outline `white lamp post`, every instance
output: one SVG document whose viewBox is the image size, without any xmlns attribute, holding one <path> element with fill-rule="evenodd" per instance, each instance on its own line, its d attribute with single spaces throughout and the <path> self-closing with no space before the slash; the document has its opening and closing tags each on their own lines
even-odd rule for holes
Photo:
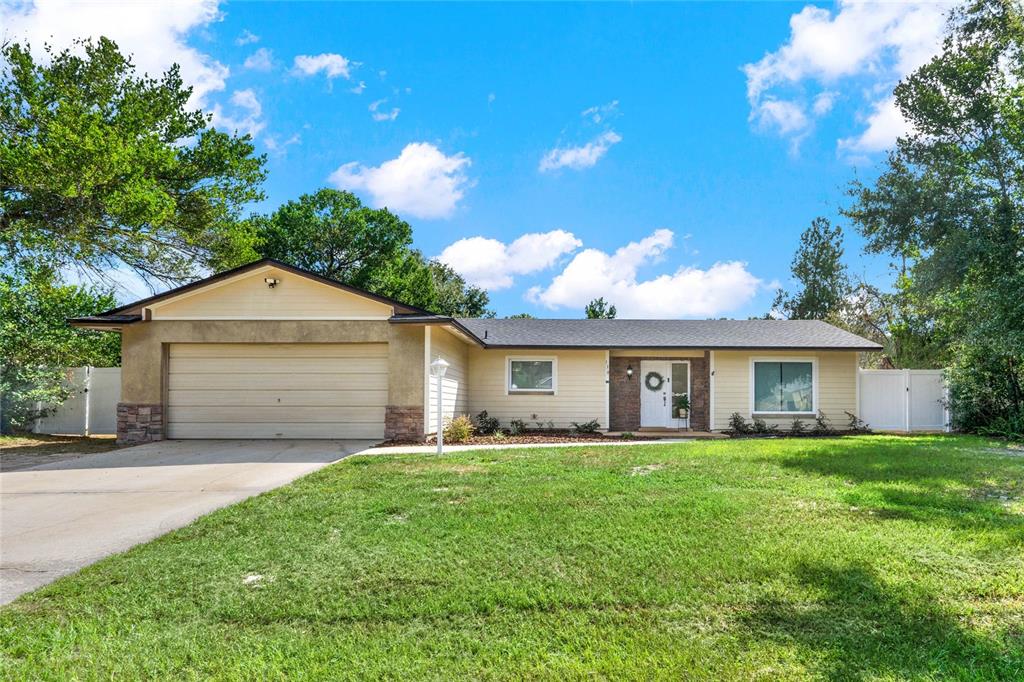
<svg viewBox="0 0 1024 682">
<path fill-rule="evenodd" d="M 450 364 L 442 358 L 438 356 L 430 365 L 431 376 L 436 377 L 437 383 L 437 454 L 442 454 L 443 444 L 443 418 L 442 387 L 443 379 Z"/>
</svg>

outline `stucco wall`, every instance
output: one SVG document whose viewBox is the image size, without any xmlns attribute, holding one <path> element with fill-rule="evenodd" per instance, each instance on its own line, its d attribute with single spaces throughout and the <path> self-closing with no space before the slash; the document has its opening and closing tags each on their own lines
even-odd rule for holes
<svg viewBox="0 0 1024 682">
<path fill-rule="evenodd" d="M 557 428 L 569 428 L 573 421 L 581 423 L 594 419 L 599 420 L 601 428 L 606 428 L 606 351 L 561 351 L 489 349 L 471 348 L 469 352 L 469 410 L 474 416 L 483 409 L 507 426 L 511 419 L 523 419 L 533 428 L 531 415 L 536 414 L 536 419 L 545 422 L 552 421 Z M 557 395 L 538 395 L 508 394 L 506 387 L 506 359 L 510 356 L 557 357 Z"/>
<path fill-rule="evenodd" d="M 442 392 L 443 418 L 448 419 L 460 414 L 467 414 L 469 410 L 468 363 L 469 345 L 439 326 L 430 327 L 430 362 L 441 356 L 449 365 L 442 383 Z M 425 433 L 437 433 L 437 414 L 436 379 L 429 378 L 429 412 L 426 422 Z M 426 373 L 429 377 L 429 366 Z"/>
<path fill-rule="evenodd" d="M 816 358 L 818 367 L 818 406 L 837 428 L 843 428 L 848 420 L 845 411 L 857 413 L 857 376 L 858 356 L 857 352 L 837 351 L 814 352 L 798 351 L 715 351 L 714 356 L 714 430 L 727 430 L 730 414 L 737 412 L 747 419 L 751 419 L 751 402 L 750 365 L 752 357 Z M 762 416 L 766 422 L 787 429 L 794 419 L 792 415 Z M 800 419 L 808 425 L 813 424 L 813 418 L 801 415 Z"/>
<path fill-rule="evenodd" d="M 153 321 L 127 325 L 122 332 L 122 403 L 163 404 L 163 379 L 166 365 L 165 346 L 171 343 L 325 343 L 350 342 L 358 343 L 389 342 L 394 326 L 385 321 L 280 321 L 205 320 L 201 321 Z M 394 397 L 422 406 L 422 380 L 406 387 L 404 380 L 396 383 Z M 407 330 L 419 334 L 418 365 L 412 366 L 411 371 L 422 371 L 422 328 Z M 397 363 L 403 366 L 414 358 L 400 358 Z"/>
</svg>

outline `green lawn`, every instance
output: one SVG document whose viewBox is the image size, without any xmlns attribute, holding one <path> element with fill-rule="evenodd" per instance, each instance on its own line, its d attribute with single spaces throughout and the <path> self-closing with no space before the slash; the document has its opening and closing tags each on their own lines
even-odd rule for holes
<svg viewBox="0 0 1024 682">
<path fill-rule="evenodd" d="M 404 678 L 935 679 L 1024 679 L 1024 452 L 975 438 L 868 436 L 833 440 L 735 441 L 642 446 L 490 451 L 444 456 L 358 457 L 341 462 L 284 488 L 244 502 L 24 597 L 0 612 L 0 668 L 5 679 L 132 678 Z"/>
</svg>

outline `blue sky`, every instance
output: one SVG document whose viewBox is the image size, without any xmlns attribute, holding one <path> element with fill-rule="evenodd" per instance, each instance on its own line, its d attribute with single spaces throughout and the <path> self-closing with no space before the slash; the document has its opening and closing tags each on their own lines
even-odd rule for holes
<svg viewBox="0 0 1024 682">
<path fill-rule="evenodd" d="M 585 300 L 603 294 L 630 317 L 744 317 L 767 312 L 777 283 L 788 284 L 789 264 L 800 233 L 817 214 L 837 219 L 847 183 L 857 175 L 869 180 L 895 136 L 909 129 L 888 102 L 894 82 L 936 52 L 944 8 L 932 4 L 794 3 L 484 5 L 245 3 L 198 0 L 160 5 L 19 3 L 5 5 L 0 19 L 9 36 L 62 43 L 77 35 L 108 33 L 145 68 L 157 71 L 173 58 L 196 88 L 195 101 L 214 113 L 217 126 L 250 132 L 269 160 L 264 211 L 325 185 L 352 189 L 368 204 L 389 206 L 413 225 L 416 246 L 429 256 L 440 256 L 488 291 L 499 315 L 527 312 L 540 316 L 579 317 Z M 848 262 L 855 273 L 885 280 L 886 262 L 860 255 L 860 239 L 848 229 Z"/>
</svg>

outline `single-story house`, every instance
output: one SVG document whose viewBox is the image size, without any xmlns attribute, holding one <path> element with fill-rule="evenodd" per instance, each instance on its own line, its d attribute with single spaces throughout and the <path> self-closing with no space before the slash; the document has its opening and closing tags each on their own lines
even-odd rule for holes
<svg viewBox="0 0 1024 682">
<path fill-rule="evenodd" d="M 329 438 L 421 440 L 436 430 L 438 408 L 447 416 L 487 412 L 505 425 L 515 419 L 563 428 L 595 419 L 604 430 L 629 431 L 687 426 L 697 431 L 726 429 L 732 412 L 786 426 L 795 418 L 811 420 L 819 410 L 838 424 L 857 409 L 858 354 L 879 349 L 879 345 L 823 322 L 771 320 L 700 320 L 464 319 L 438 315 L 272 260 L 261 260 L 95 316 L 69 320 L 76 327 L 120 332 L 122 339 L 122 401 L 118 407 L 118 436 L 122 441 L 139 442 L 169 438 Z M 439 407 L 429 365 L 439 356 L 449 362 Z M 678 401 L 685 394 L 690 404 L 688 423 L 679 418 Z"/>
</svg>

